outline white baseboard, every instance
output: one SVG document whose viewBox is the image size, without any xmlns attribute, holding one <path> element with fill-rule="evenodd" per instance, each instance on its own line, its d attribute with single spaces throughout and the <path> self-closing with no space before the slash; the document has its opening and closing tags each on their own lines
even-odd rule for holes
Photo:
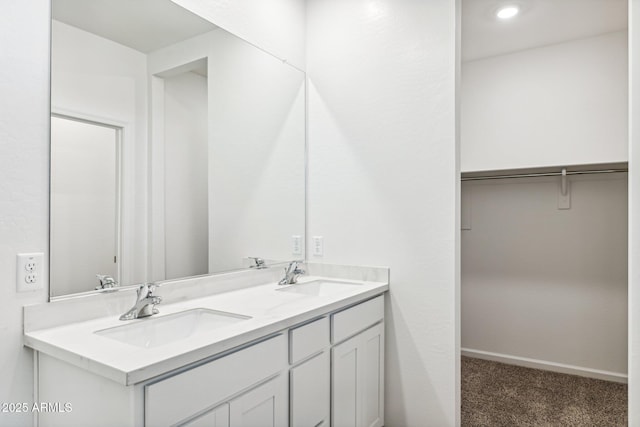
<svg viewBox="0 0 640 427">
<path fill-rule="evenodd" d="M 627 374 L 613 372 L 593 369 L 571 365 L 564 364 L 535 359 L 521 357 L 465 348 L 461 348 L 461 355 L 469 357 L 525 367 L 538 369 L 561 373 L 569 374 L 621 383 L 628 383 Z"/>
</svg>

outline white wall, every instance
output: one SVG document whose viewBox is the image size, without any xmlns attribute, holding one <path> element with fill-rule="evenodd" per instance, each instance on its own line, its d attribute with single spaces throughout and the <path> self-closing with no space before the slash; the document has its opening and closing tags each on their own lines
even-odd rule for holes
<svg viewBox="0 0 640 427">
<path fill-rule="evenodd" d="M 124 127 L 122 147 L 122 252 L 120 257 L 123 274 L 120 280 L 124 285 L 146 281 L 147 177 L 147 93 L 146 55 L 98 36 L 57 21 L 53 21 L 52 36 L 52 62 L 51 103 L 54 111 L 82 118 Z"/>
<path fill-rule="evenodd" d="M 305 224 L 305 77 L 303 73 L 235 37 L 222 33 L 217 36 L 209 64 L 209 128 L 210 140 L 209 163 L 209 265 L 210 271 L 222 271 L 241 267 L 243 259 L 251 256 L 274 260 L 287 260 L 303 257 L 292 253 L 291 235 L 304 235 Z"/>
<path fill-rule="evenodd" d="M 31 293 L 17 293 L 15 289 L 16 254 L 23 252 L 48 252 L 49 114 L 49 2 L 44 0 L 29 0 L 19 2 L 3 1 L 0 17 L 0 37 L 3 46 L 0 51 L 0 144 L 0 365 L 3 371 L 0 383 L 0 402 L 32 402 L 33 366 L 32 352 L 22 347 L 22 305 L 41 303 L 47 300 L 46 280 L 48 268 L 44 268 L 45 290 Z M 32 414 L 0 413 L 0 426 L 32 426 Z"/>
<path fill-rule="evenodd" d="M 461 144 L 461 168 L 463 172 L 472 171 L 583 164 L 623 162 L 627 160 L 627 99 L 628 83 L 627 35 L 626 31 L 462 63 Z"/>
<path fill-rule="evenodd" d="M 175 224 L 176 227 L 167 234 L 167 223 L 176 219 L 164 218 L 168 215 L 172 216 L 176 212 L 166 212 L 176 206 L 171 206 L 172 200 L 164 200 L 173 197 L 173 184 L 167 181 L 165 174 L 165 166 L 171 168 L 172 158 L 172 149 L 171 142 L 165 141 L 166 129 L 165 123 L 167 103 L 172 104 L 170 99 L 165 100 L 167 95 L 166 84 L 171 78 L 207 63 L 211 54 L 210 48 L 220 30 L 215 30 L 157 50 L 147 55 L 147 68 L 150 79 L 150 132 L 149 149 L 150 167 L 149 192 L 150 196 L 149 205 L 150 231 L 149 242 L 149 260 L 150 270 L 149 281 L 165 280 L 172 273 L 173 266 L 167 266 L 168 257 L 176 254 L 173 247 L 168 247 L 173 237 L 177 237 L 183 224 Z M 204 209 L 201 213 L 208 214 L 208 148 L 204 153 L 205 170 Z M 205 111 L 209 114 L 207 84 L 204 88 Z M 206 144 L 208 147 L 208 127 L 198 132 L 204 134 Z M 208 225 L 204 225 L 204 237 L 208 246 Z M 208 257 L 206 246 L 204 251 L 197 255 Z"/>
<path fill-rule="evenodd" d="M 628 365 L 629 373 L 629 426 L 640 425 L 640 260 L 640 194 L 640 0 L 630 0 L 629 15 L 630 19 L 629 32 L 630 48 L 629 52 L 630 64 L 630 113 L 629 168 L 629 310 L 629 333 L 628 337 L 629 349 Z"/>
<path fill-rule="evenodd" d="M 165 79 L 164 83 L 165 118 L 164 122 L 165 162 L 164 174 L 165 192 L 165 259 L 166 279 L 171 279 L 208 273 L 208 142 L 207 133 L 208 115 L 207 78 L 192 72 L 187 72 Z"/>
<path fill-rule="evenodd" d="M 274 0 L 266 1 L 244 0 L 171 0 L 176 3 L 222 28 L 240 37 L 301 69 L 305 69 L 305 28 L 304 24 L 305 14 L 305 2 L 301 0 Z"/>
<path fill-rule="evenodd" d="M 303 257 L 291 252 L 291 235 L 305 235 L 305 74 L 226 31 L 215 30 L 208 33 L 154 52 L 149 55 L 149 69 L 151 74 L 157 74 L 203 58 L 208 59 L 208 118 L 209 160 L 208 166 L 209 272 L 226 271 L 243 267 L 247 257 L 256 256 L 271 260 L 286 260 Z M 162 278 L 164 273 L 154 266 L 154 279 Z M 164 232 L 164 220 L 161 228 L 154 230 L 154 239 Z M 153 201 L 163 196 L 153 189 Z M 159 176 L 152 179 L 154 185 L 165 178 Z M 159 211 L 153 202 L 152 214 L 157 215 Z M 154 135 L 152 150 L 156 149 L 158 141 Z M 154 253 L 154 264 L 159 266 L 158 255 Z M 154 252 L 160 244 L 154 244 Z"/>
<path fill-rule="evenodd" d="M 516 364 L 520 358 L 536 359 L 543 369 L 549 363 L 567 365 L 584 375 L 598 375 L 595 371 L 605 371 L 624 381 L 627 370 L 627 174 L 570 177 L 571 209 L 558 210 L 559 178 L 553 178 L 477 181 L 463 183 L 463 211 L 469 211 L 470 229 L 462 231 L 462 324 L 462 350 L 495 353 Z"/>
<path fill-rule="evenodd" d="M 387 426 L 451 426 L 459 422 L 458 374 L 456 347 L 457 309 L 456 240 L 458 227 L 456 118 L 455 114 L 456 2 L 442 0 L 430 1 L 398 0 L 308 0 L 307 5 L 307 68 L 309 79 L 309 236 L 324 236 L 324 258 L 309 256 L 311 261 L 391 266 L 391 292 L 387 300 L 385 420 Z"/>
</svg>

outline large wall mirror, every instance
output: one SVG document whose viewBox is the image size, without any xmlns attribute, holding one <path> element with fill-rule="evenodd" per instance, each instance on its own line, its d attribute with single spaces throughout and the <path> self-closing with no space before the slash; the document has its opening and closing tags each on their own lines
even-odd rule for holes
<svg viewBox="0 0 640 427">
<path fill-rule="evenodd" d="M 250 267 L 250 256 L 276 261 L 304 258 L 305 200 L 305 78 L 304 73 L 168 0 L 52 0 L 51 190 L 50 297 L 93 291 L 99 283 L 96 275 L 110 275 L 121 285 L 180 278 Z"/>
</svg>

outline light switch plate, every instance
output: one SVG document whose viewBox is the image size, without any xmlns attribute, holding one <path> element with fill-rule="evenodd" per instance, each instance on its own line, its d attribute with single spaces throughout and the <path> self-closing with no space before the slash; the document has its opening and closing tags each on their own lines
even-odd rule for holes
<svg viewBox="0 0 640 427">
<path fill-rule="evenodd" d="M 323 246 L 323 237 L 321 236 L 313 236 L 312 241 L 312 252 L 314 256 L 323 256 L 324 249 Z"/>
<path fill-rule="evenodd" d="M 302 251 L 301 235 L 293 235 L 292 238 L 292 254 L 297 255 L 301 255 Z"/>
</svg>

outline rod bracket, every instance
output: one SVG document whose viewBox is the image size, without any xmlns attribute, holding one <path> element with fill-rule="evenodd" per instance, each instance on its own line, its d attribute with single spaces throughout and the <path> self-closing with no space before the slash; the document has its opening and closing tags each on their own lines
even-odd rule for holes
<svg viewBox="0 0 640 427">
<path fill-rule="evenodd" d="M 570 209 L 571 205 L 570 184 L 568 180 L 567 172 L 566 168 L 563 168 L 560 175 L 561 180 L 560 181 L 560 191 L 558 197 L 558 209 Z"/>
<path fill-rule="evenodd" d="M 568 191 L 567 184 L 567 172 L 566 168 L 563 168 L 561 172 L 561 194 L 562 196 L 566 196 Z"/>
</svg>

